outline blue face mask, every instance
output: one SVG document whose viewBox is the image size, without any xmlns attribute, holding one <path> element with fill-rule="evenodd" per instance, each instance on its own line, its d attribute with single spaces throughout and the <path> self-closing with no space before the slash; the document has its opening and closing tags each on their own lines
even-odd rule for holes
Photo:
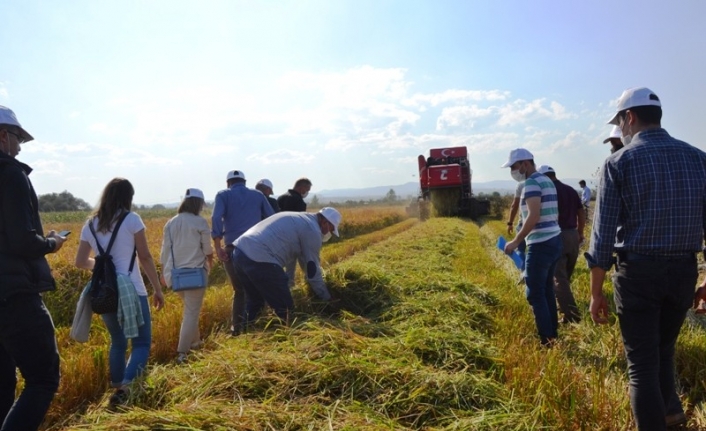
<svg viewBox="0 0 706 431">
<path fill-rule="evenodd" d="M 322 242 L 326 242 L 329 241 L 332 236 L 331 232 L 327 232 L 327 233 L 322 235 Z"/>
</svg>

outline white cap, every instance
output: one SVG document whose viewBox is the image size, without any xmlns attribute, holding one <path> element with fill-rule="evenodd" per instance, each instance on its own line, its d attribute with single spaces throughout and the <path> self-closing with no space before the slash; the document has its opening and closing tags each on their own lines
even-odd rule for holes
<svg viewBox="0 0 706 431">
<path fill-rule="evenodd" d="M 194 188 L 190 188 L 186 190 L 185 198 L 197 198 L 204 199 L 204 195 L 202 191 L 200 189 Z"/>
<path fill-rule="evenodd" d="M 518 148 L 511 151 L 507 162 L 500 167 L 505 168 L 511 166 L 518 161 L 529 160 L 533 160 L 534 158 L 532 154 L 527 150 L 523 148 Z"/>
<path fill-rule="evenodd" d="M 609 120 L 607 124 L 618 125 L 618 113 L 627 109 L 640 106 L 657 106 L 661 107 L 661 103 L 656 94 L 646 87 L 634 87 L 636 88 L 631 88 L 624 91 L 618 100 L 617 109 L 615 115 Z"/>
<path fill-rule="evenodd" d="M 339 236 L 338 227 L 341 221 L 342 216 L 341 216 L 340 212 L 335 209 L 331 207 L 324 207 L 318 212 L 321 214 L 331 223 L 332 223 L 334 227 L 334 231 L 333 233 L 337 236 Z"/>
<path fill-rule="evenodd" d="M 262 179 L 257 182 L 257 185 L 264 185 L 264 186 L 269 188 L 272 190 L 273 190 L 273 186 L 272 182 L 268 179 Z"/>
<path fill-rule="evenodd" d="M 227 177 L 227 181 L 233 179 L 240 179 L 245 180 L 245 176 L 243 172 L 238 170 L 233 170 L 228 172 Z"/>
<path fill-rule="evenodd" d="M 616 138 L 620 138 L 622 135 L 619 125 L 615 125 L 612 129 L 608 138 L 606 138 L 603 142 L 604 144 L 610 141 L 610 139 Z"/>
<path fill-rule="evenodd" d="M 23 142 L 28 142 L 34 139 L 27 131 L 22 128 L 15 115 L 12 110 L 4 106 L 0 105 L 0 126 L 5 125 L 9 125 L 17 127 L 19 129 Z"/>
<path fill-rule="evenodd" d="M 553 173 L 555 173 L 555 170 L 551 167 L 547 165 L 542 165 L 538 167 L 537 171 L 542 174 Z"/>
</svg>

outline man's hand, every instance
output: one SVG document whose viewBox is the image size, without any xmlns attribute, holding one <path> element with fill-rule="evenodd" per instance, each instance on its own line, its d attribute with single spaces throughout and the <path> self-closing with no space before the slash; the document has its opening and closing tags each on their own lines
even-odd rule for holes
<svg viewBox="0 0 706 431">
<path fill-rule="evenodd" d="M 512 222 L 508 222 L 507 227 L 507 232 L 510 236 L 514 235 L 514 227 Z"/>
<path fill-rule="evenodd" d="M 48 238 L 52 238 L 56 241 L 56 245 L 52 253 L 56 253 L 59 249 L 60 250 L 63 244 L 66 240 L 68 238 L 58 235 L 55 230 L 51 230 L 46 237 Z"/>
<path fill-rule="evenodd" d="M 517 248 L 519 244 L 514 240 L 507 243 L 506 244 L 504 248 L 504 252 L 509 255 Z"/>
<path fill-rule="evenodd" d="M 220 248 L 220 247 L 216 249 L 219 261 L 224 262 L 224 263 L 229 261 L 230 259 L 230 257 L 224 248 Z"/>
<path fill-rule="evenodd" d="M 592 320 L 597 324 L 608 324 L 608 304 L 606 299 L 604 295 L 601 293 L 597 295 L 592 295 L 589 308 Z"/>
</svg>

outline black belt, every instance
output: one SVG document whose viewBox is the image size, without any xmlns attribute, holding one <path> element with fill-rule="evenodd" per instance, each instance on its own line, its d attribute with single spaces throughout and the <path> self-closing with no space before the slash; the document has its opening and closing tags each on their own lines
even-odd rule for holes
<svg viewBox="0 0 706 431">
<path fill-rule="evenodd" d="M 619 260 L 624 261 L 672 261 L 692 259 L 695 257 L 695 253 L 686 253 L 671 255 L 650 255 L 632 252 L 618 252 L 618 256 Z"/>
</svg>

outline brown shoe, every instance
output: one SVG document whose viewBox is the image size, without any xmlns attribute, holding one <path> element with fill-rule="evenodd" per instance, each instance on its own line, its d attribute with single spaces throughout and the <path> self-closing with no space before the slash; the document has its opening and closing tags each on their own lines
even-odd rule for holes
<svg viewBox="0 0 706 431">
<path fill-rule="evenodd" d="M 668 415 L 665 418 L 666 426 L 669 427 L 686 424 L 687 422 L 687 418 L 685 414 L 686 413 L 681 412 L 676 414 Z"/>
</svg>

